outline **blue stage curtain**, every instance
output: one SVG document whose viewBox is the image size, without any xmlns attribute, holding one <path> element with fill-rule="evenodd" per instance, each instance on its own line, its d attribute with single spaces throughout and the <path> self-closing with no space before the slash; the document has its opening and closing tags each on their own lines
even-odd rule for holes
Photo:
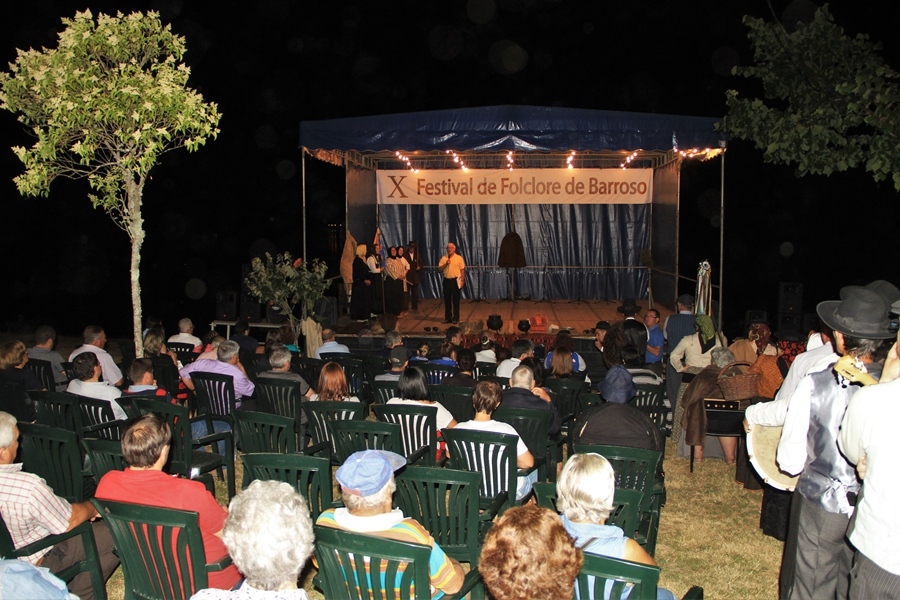
<svg viewBox="0 0 900 600">
<path fill-rule="evenodd" d="M 538 299 L 574 299 L 595 300 L 645 297 L 648 285 L 648 270 L 641 262 L 641 253 L 650 243 L 650 205 L 642 204 L 471 205 L 417 205 L 379 204 L 378 219 L 384 247 L 417 241 L 422 258 L 421 291 L 423 298 L 441 297 L 441 276 L 435 267 L 450 241 L 455 242 L 467 265 L 466 285 L 463 290 L 463 298 L 507 298 L 510 294 L 510 278 L 515 276 L 515 295 Z M 509 231 L 516 231 L 522 237 L 527 266 L 516 270 L 497 267 L 501 241 Z"/>
</svg>

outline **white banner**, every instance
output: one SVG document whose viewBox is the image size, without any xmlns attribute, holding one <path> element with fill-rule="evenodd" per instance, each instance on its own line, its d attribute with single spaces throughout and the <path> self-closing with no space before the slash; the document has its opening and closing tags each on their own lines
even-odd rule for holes
<svg viewBox="0 0 900 600">
<path fill-rule="evenodd" d="M 572 204 L 645 204 L 651 202 L 653 169 L 561 169 L 482 170 L 422 170 L 415 172 L 408 170 L 376 170 L 378 202 L 392 204 Z"/>
</svg>

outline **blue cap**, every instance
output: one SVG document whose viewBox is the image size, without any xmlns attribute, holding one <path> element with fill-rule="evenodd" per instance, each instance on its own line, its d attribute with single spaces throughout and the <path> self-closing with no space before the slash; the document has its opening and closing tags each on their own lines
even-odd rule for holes
<svg viewBox="0 0 900 600">
<path fill-rule="evenodd" d="M 390 480 L 395 471 L 406 464 L 406 459 L 393 452 L 378 450 L 367 450 L 353 453 L 335 473 L 335 478 L 345 491 L 351 494 L 365 497 L 373 495 L 382 489 Z"/>
<path fill-rule="evenodd" d="M 604 400 L 610 403 L 624 404 L 629 400 L 636 395 L 636 389 L 631 374 L 621 365 L 616 365 L 609 369 L 604 379 L 599 383 L 599 389 Z"/>
</svg>

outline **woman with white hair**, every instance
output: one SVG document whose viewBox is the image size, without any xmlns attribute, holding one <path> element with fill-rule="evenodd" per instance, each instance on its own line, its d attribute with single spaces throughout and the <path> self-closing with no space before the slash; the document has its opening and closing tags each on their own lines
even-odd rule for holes
<svg viewBox="0 0 900 600">
<path fill-rule="evenodd" d="M 626 536 L 620 527 L 605 524 L 614 506 L 615 480 L 614 470 L 607 459 L 596 453 L 574 454 L 568 459 L 560 474 L 557 485 L 557 507 L 562 513 L 561 517 L 564 528 L 575 540 L 575 546 L 585 552 L 655 566 L 656 562 L 636 541 Z M 658 587 L 657 600 L 674 600 L 674 595 L 668 590 Z M 608 598 L 611 586 L 608 582 L 606 593 Z"/>
<path fill-rule="evenodd" d="M 303 497 L 288 483 L 258 480 L 232 499 L 222 536 L 225 545 L 235 565 L 246 579 L 235 591 L 208 589 L 199 591 L 192 598 L 200 600 L 221 599 L 309 600 L 305 590 L 296 588 L 300 573 L 314 549 L 314 537 L 308 505 Z"/>
</svg>

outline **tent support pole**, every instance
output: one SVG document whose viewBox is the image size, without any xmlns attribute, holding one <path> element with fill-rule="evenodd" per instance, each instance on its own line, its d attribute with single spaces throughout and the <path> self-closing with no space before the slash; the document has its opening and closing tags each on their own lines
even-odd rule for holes
<svg viewBox="0 0 900 600">
<path fill-rule="evenodd" d="M 307 229 L 306 206 L 306 170 L 305 149 L 301 148 L 301 170 L 302 192 L 302 204 L 303 226 L 303 253 L 302 255 L 305 262 L 307 259 Z"/>
<path fill-rule="evenodd" d="M 724 247 L 725 211 L 724 181 L 725 177 L 725 152 L 721 152 L 720 177 L 720 241 L 719 264 L 719 285 L 718 302 L 719 306 L 717 322 L 718 331 L 722 331 L 723 297 L 724 261 Z"/>
</svg>

